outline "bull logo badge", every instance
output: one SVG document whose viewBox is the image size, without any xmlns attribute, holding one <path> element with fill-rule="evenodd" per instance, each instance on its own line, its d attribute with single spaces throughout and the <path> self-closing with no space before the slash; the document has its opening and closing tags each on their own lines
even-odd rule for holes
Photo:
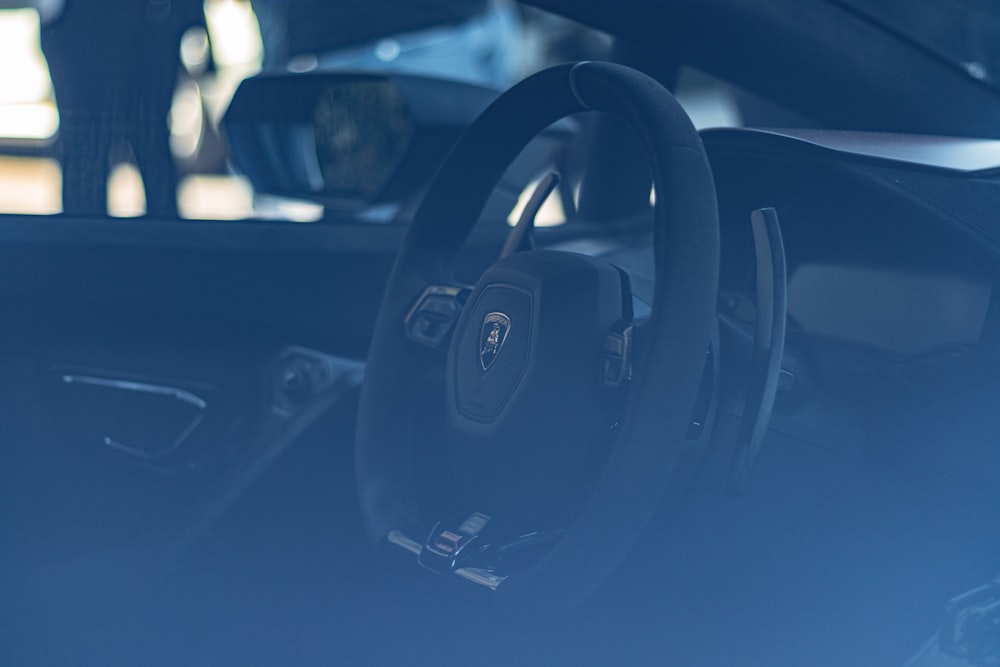
<svg viewBox="0 0 1000 667">
<path fill-rule="evenodd" d="M 480 339 L 480 361 L 483 371 L 489 370 L 494 363 L 505 342 L 512 323 L 506 314 L 499 312 L 491 312 L 485 316 L 482 327 Z"/>
</svg>

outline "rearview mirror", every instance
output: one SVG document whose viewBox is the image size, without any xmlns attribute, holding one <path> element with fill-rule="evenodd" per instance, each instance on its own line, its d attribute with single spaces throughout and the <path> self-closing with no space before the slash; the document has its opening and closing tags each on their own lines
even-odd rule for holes
<svg viewBox="0 0 1000 667">
<path fill-rule="evenodd" d="M 258 192 L 317 202 L 335 210 L 360 210 L 390 203 L 400 210 L 417 201 L 451 146 L 478 115 L 499 95 L 498 91 L 466 83 L 411 75 L 377 73 L 312 72 L 301 74 L 264 74 L 244 80 L 232 99 L 222 123 L 234 165 L 247 176 Z M 550 129 L 528 147 L 503 178 L 506 189 L 516 193 L 552 161 L 555 152 L 573 131 L 573 123 L 564 123 Z M 504 205 L 508 211 L 516 201 L 516 194 Z M 496 213 L 507 213 L 487 206 Z"/>
<path fill-rule="evenodd" d="M 437 165 L 465 127 L 499 94 L 495 91 L 467 84 L 405 75 L 314 73 L 266 75 L 246 79 L 236 92 L 222 122 L 235 164 L 260 192 L 316 201 L 339 208 L 353 208 L 404 199 L 428 178 L 427 164 Z"/>
</svg>

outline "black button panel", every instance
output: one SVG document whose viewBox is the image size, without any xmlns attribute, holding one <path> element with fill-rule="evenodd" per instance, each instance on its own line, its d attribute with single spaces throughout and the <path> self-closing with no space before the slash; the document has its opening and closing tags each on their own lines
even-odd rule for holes
<svg viewBox="0 0 1000 667">
<path fill-rule="evenodd" d="M 448 338 L 459 315 L 466 292 L 463 288 L 448 286 L 435 286 L 427 287 L 405 318 L 406 335 L 412 340 L 428 347 L 436 349 Z"/>
</svg>

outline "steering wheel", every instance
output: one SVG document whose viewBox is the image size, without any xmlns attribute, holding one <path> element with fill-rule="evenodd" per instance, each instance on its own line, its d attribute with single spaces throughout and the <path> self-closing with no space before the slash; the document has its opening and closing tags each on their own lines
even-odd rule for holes
<svg viewBox="0 0 1000 667">
<path fill-rule="evenodd" d="M 493 590 L 498 600 L 556 613 L 582 600 L 615 569 L 645 527 L 666 490 L 676 483 L 715 320 L 719 263 L 719 225 L 713 177 L 700 137 L 676 99 L 655 80 L 630 68 L 610 63 L 584 62 L 548 68 L 513 86 L 480 115 L 451 151 L 419 206 L 391 273 L 374 330 L 360 403 L 355 455 L 361 512 L 371 541 L 411 550 L 425 567 L 457 575 Z M 630 288 L 625 274 L 601 259 L 552 250 L 526 251 L 501 259 L 484 272 L 472 290 L 456 285 L 450 273 L 457 254 L 504 169 L 536 134 L 567 115 L 596 110 L 621 116 L 639 133 L 649 158 L 656 195 L 654 214 L 655 282 L 650 315 L 633 337 Z M 444 486 L 464 513 L 427 522 L 419 498 L 443 495 Z M 434 452 L 445 452 L 447 476 L 416 471 Z M 439 432 L 418 424 L 427 411 L 443 413 Z"/>
</svg>

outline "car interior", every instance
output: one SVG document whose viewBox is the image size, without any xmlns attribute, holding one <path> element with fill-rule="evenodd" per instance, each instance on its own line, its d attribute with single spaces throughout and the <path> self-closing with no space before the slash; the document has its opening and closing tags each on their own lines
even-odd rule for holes
<svg viewBox="0 0 1000 667">
<path fill-rule="evenodd" d="M 550 20 L 600 37 L 603 55 L 588 42 L 506 88 L 404 71 L 279 68 L 236 75 L 201 147 L 208 182 L 237 175 L 254 193 L 212 190 L 212 207 L 247 199 L 258 214 L 194 215 L 152 193 L 185 190 L 181 171 L 144 170 L 142 128 L 163 120 L 137 106 L 113 111 L 142 176 L 147 209 L 132 218 L 70 205 L 70 190 L 109 172 L 72 146 L 74 132 L 115 142 L 118 134 L 62 105 L 60 60 L 47 53 L 62 130 L 43 140 L 0 139 L 0 205 L 22 188 L 29 161 L 53 160 L 62 169 L 62 209 L 0 214 L 0 662 L 9 665 L 589 664 L 726 665 L 990 665 L 1000 658 L 1000 537 L 995 510 L 1000 500 L 1000 294 L 1000 89 L 927 38 L 904 2 L 843 0 L 537 0 L 508 8 L 546 30 Z M 86 45 L 108 39 L 120 60 L 179 91 L 200 81 L 139 56 L 153 40 L 152 0 L 129 41 L 110 36 L 131 25 L 86 7 Z M 920 3 L 926 20 L 981 20 L 976 35 L 996 35 L 1000 17 L 986 2 Z M 692 100 L 705 90 L 724 95 L 741 122 L 696 128 Z M 208 10 L 250 16 L 249 0 L 210 0 L 205 6 L 218 80 L 229 70 Z M 77 4 L 47 26 L 41 4 L 0 2 L 0 12 L 30 12 L 43 51 Z"/>
</svg>

